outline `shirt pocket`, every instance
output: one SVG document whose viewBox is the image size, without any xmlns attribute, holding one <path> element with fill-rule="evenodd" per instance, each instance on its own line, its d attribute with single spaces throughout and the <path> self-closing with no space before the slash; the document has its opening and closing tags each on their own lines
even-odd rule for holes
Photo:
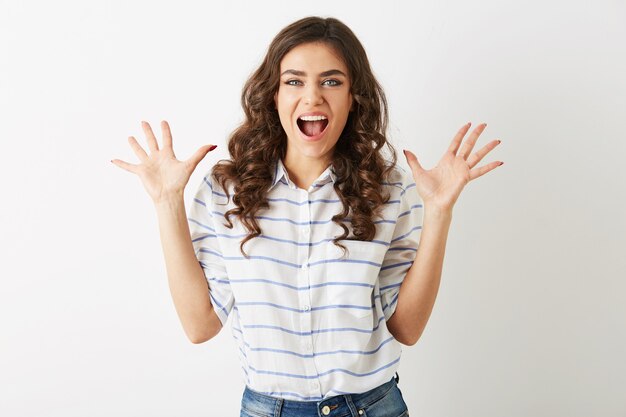
<svg viewBox="0 0 626 417">
<path fill-rule="evenodd" d="M 347 248 L 344 255 L 342 248 L 329 241 L 326 247 L 326 301 L 329 306 L 333 306 L 338 315 L 347 315 L 358 318 L 371 317 L 374 303 L 373 292 L 387 246 L 373 242 L 363 241 L 342 240 L 338 242 Z"/>
</svg>

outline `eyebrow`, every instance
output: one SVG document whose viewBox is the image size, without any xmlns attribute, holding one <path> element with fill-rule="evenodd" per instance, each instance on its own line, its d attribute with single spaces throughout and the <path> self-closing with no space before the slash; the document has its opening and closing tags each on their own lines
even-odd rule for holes
<svg viewBox="0 0 626 417">
<path fill-rule="evenodd" d="M 337 69 L 333 69 L 320 73 L 319 76 L 322 77 L 333 75 L 341 75 L 345 77 L 347 76 L 341 71 Z M 282 76 L 286 74 L 292 74 L 298 76 L 307 76 L 306 72 L 298 70 L 293 69 L 289 69 L 285 71 L 280 75 Z"/>
</svg>

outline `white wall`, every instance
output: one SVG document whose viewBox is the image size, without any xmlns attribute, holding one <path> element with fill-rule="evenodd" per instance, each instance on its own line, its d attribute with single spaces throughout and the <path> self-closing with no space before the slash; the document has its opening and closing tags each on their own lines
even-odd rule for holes
<svg viewBox="0 0 626 417">
<path fill-rule="evenodd" d="M 126 139 L 133 134 L 146 147 L 139 120 L 149 120 L 160 140 L 159 120 L 167 119 L 172 127 L 176 154 L 186 160 L 199 146 L 213 142 L 219 147 L 199 165 L 189 183 L 195 187 L 213 163 L 227 156 L 225 139 L 242 118 L 239 96 L 244 81 L 261 59 L 271 39 L 284 25 L 309 14 L 337 17 L 350 26 L 360 38 L 391 103 L 391 138 L 405 167 L 401 149 L 407 147 L 417 154 L 425 167 L 433 167 L 462 123 L 489 123 L 478 145 L 499 137 L 503 142 L 484 162 L 503 160 L 505 165 L 467 185 L 455 208 L 440 291 L 428 326 L 417 345 L 404 348 L 399 383 L 412 415 L 437 417 L 626 416 L 626 260 L 626 194 L 624 117 L 626 113 L 626 5 L 622 0 L 582 1 L 434 1 L 382 3 L 377 1 L 243 2 L 55 1 L 0 1 L 0 175 L 2 191 L 0 231 L 0 416 L 236 416 L 244 386 L 229 326 L 207 344 L 193 345 L 185 337 L 170 299 L 154 208 L 138 177 L 110 164 L 112 158 L 138 162 Z"/>
</svg>

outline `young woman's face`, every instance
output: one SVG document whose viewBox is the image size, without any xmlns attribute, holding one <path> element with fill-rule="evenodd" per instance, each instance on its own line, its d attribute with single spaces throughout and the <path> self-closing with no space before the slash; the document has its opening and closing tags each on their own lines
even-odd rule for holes
<svg viewBox="0 0 626 417">
<path fill-rule="evenodd" d="M 350 81 L 347 68 L 340 57 L 329 47 L 322 43 L 307 43 L 296 46 L 283 57 L 280 66 L 280 86 L 274 98 L 280 120 L 288 138 L 287 151 L 308 157 L 328 159 L 345 126 L 353 100 L 350 90 Z M 308 115 L 317 116 L 312 118 L 321 120 L 301 120 Z"/>
</svg>

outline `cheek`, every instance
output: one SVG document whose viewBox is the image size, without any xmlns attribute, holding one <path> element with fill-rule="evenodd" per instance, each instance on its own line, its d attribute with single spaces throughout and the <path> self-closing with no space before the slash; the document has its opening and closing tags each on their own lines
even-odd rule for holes
<svg viewBox="0 0 626 417">
<path fill-rule="evenodd" d="M 352 99 L 350 95 L 344 92 L 338 92 L 338 93 L 328 98 L 331 100 L 335 103 L 336 103 L 337 107 L 341 112 L 349 110 L 352 103 Z"/>
<path fill-rule="evenodd" d="M 292 123 L 293 113 L 293 107 L 285 97 L 279 95 L 277 102 L 276 101 L 278 115 L 281 123 L 284 129 L 290 129 Z"/>
<path fill-rule="evenodd" d="M 282 112 L 291 112 L 292 110 L 294 101 L 295 101 L 293 96 L 288 93 L 279 93 L 277 96 L 277 100 L 275 101 L 278 109 Z"/>
</svg>

